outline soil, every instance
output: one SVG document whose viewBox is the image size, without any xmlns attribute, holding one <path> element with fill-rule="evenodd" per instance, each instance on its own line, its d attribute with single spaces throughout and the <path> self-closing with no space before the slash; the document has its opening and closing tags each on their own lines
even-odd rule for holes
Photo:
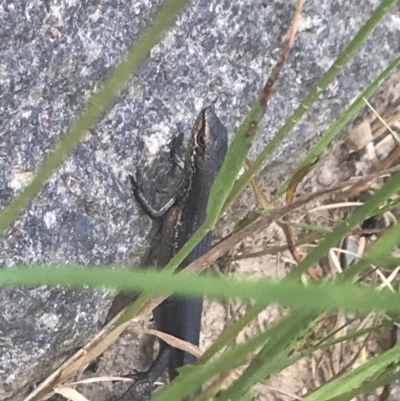
<svg viewBox="0 0 400 401">
<path fill-rule="evenodd" d="M 393 344 L 391 333 L 388 330 L 315 353 L 273 377 L 257 388 L 252 401 L 289 401 L 302 399 L 305 395 L 345 371 L 349 371 Z M 340 147 L 332 151 L 322 165 L 306 178 L 298 188 L 297 195 L 310 194 L 356 175 L 363 175 L 373 172 L 379 162 L 395 144 L 388 131 L 366 105 L 340 136 L 346 140 Z M 288 250 L 278 250 L 280 246 L 284 249 L 287 244 L 281 227 L 274 223 L 262 232 L 236 247 L 224 261 L 214 268 L 230 275 L 238 273 L 256 277 L 269 276 L 282 279 L 296 264 Z M 99 358 L 96 373 L 87 370 L 73 381 L 93 377 L 127 375 L 134 369 L 141 371 L 149 366 L 158 349 L 157 341 L 154 337 L 127 329 L 109 349 Z M 310 203 L 307 208 L 291 216 L 291 221 L 329 227 L 336 225 L 355 208 L 351 205 L 316 211 L 311 211 L 318 206 L 348 201 L 356 202 L 361 201 L 381 183 L 376 182 L 360 193 L 342 199 L 339 195 Z M 218 302 L 206 300 L 204 305 L 201 350 L 206 350 L 218 337 L 225 327 L 244 313 L 248 305 L 232 302 Z M 400 128 L 399 106 L 400 102 L 400 71 L 398 70 L 380 89 L 369 102 L 386 121 L 393 120 L 393 130 Z M 253 190 L 249 186 L 230 212 L 221 221 L 215 233 L 216 240 L 229 233 L 234 224 L 251 210 L 258 207 Z M 81 385 L 74 387 L 91 401 L 108 401 L 121 394 L 128 384 L 116 384 L 105 382 Z M 255 333 L 268 327 L 281 318 L 286 311 L 278 305 L 270 305 L 237 338 L 238 342 Z M 269 196 L 275 192 L 282 177 L 286 177 L 288 167 L 279 165 L 259 175 L 258 179 L 264 192 Z M 324 274 L 337 275 L 339 253 L 333 249 L 331 257 L 322 262 Z M 339 326 L 347 319 L 351 319 L 351 315 L 339 314 L 328 318 L 320 333 Z M 370 394 L 360 397 L 360 400 L 382 400 L 386 390 L 382 388 Z M 354 328 L 366 327 L 375 321 L 372 316 L 364 320 L 358 318 L 352 323 Z M 310 245 L 298 246 L 299 251 L 303 256 L 311 249 Z M 304 231 L 295 230 L 296 238 L 300 239 Z M 362 242 L 359 236 L 354 236 L 356 247 Z M 365 241 L 366 248 L 373 241 L 372 237 Z M 390 399 L 390 392 L 386 391 L 385 399 Z M 378 274 L 375 279 L 379 285 L 381 279 Z M 275 178 L 271 180 L 271 170 Z M 341 330 L 338 335 L 345 334 Z"/>
</svg>

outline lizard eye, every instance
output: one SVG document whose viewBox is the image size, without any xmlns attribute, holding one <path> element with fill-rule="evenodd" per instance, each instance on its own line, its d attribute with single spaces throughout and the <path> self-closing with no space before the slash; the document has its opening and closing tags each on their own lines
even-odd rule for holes
<svg viewBox="0 0 400 401">
<path fill-rule="evenodd" d="M 199 133 L 196 138 L 196 142 L 199 147 L 204 148 L 205 148 L 206 144 L 204 133 Z"/>
</svg>

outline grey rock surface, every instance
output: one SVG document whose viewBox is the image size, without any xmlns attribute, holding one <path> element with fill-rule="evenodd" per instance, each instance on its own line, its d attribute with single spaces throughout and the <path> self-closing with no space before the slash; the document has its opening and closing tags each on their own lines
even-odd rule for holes
<svg viewBox="0 0 400 401">
<path fill-rule="evenodd" d="M 153 48 L 148 58 L 101 120 L 91 131 L 69 160 L 59 169 L 0 242 L 0 262 L 2 266 L 32 263 L 111 264 L 132 265 L 135 256 L 149 244 L 157 228 L 132 199 L 127 175 L 139 168 L 144 172 L 148 189 L 168 187 L 166 176 L 170 166 L 168 145 L 177 132 L 183 131 L 187 139 L 196 115 L 204 105 L 215 102 L 217 112 L 232 137 L 279 57 L 293 14 L 293 2 L 250 0 L 199 0 L 189 5 L 159 45 Z M 151 19 L 160 2 L 153 0 L 129 1 L 72 0 L 20 1 L 5 0 L 0 3 L 0 203 L 3 208 L 29 180 L 38 166 Z M 102 325 L 114 295 L 111 291 L 67 291 L 42 287 L 33 289 L 9 289 L 0 291 L 0 400 L 21 400 L 31 385 L 41 380 L 75 348 L 82 346 Z M 276 132 L 380 3 L 376 0 L 357 2 L 322 0 L 309 0 L 306 4 L 295 43 L 269 106 L 264 125 L 252 154 L 257 154 Z M 291 166 L 300 147 L 324 130 L 345 108 L 398 54 L 400 40 L 399 11 L 398 6 L 379 26 L 317 104 L 299 124 L 274 156 Z M 156 159 L 161 161 L 156 169 L 149 167 Z"/>
</svg>

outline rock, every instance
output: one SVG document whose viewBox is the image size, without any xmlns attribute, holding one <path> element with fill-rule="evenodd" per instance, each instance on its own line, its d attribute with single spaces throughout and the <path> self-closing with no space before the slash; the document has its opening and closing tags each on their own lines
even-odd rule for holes
<svg viewBox="0 0 400 401">
<path fill-rule="evenodd" d="M 128 84 L 123 92 L 68 160 L 52 177 L 0 242 L 0 262 L 3 266 L 37 263 L 134 265 L 133 256 L 148 246 L 157 228 L 133 200 L 127 176 L 140 168 L 144 173 L 148 188 L 162 190 L 170 167 L 167 146 L 177 132 L 184 131 L 187 139 L 196 115 L 204 105 L 216 101 L 216 110 L 232 137 L 280 55 L 291 22 L 293 2 L 250 0 L 233 1 L 201 0 L 189 5 Z M 104 80 L 152 18 L 161 1 L 145 0 L 135 2 L 55 0 L 20 2 L 6 0 L 0 3 L 0 145 L 1 167 L 0 205 L 4 208 L 29 180 L 34 172 Z M 102 325 L 114 295 L 112 291 L 78 291 L 41 288 L 5 289 L 0 292 L 0 400 L 20 401 L 33 384 L 41 380 L 76 348 L 82 346 Z M 269 141 L 380 3 L 376 0 L 353 3 L 340 0 L 309 0 L 306 4 L 296 41 L 270 104 L 253 156 Z M 276 160 L 297 160 L 294 156 L 305 143 L 327 128 L 344 109 L 397 55 L 394 43 L 399 43 L 400 35 L 395 18 L 398 7 L 379 26 L 317 104 L 299 124 L 275 155 Z M 160 157 L 159 167 L 151 169 L 149 164 Z"/>
</svg>

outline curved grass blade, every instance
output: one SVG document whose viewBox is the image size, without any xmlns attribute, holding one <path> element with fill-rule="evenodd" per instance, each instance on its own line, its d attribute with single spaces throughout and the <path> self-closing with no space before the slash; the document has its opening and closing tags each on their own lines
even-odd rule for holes
<svg viewBox="0 0 400 401">
<path fill-rule="evenodd" d="M 339 396 L 335 396 L 326 401 L 350 401 L 354 399 L 358 395 L 364 394 L 378 388 L 383 387 L 389 384 L 394 382 L 400 378 L 400 373 L 396 370 L 388 369 L 387 373 L 380 375 L 377 379 L 368 380 L 364 385 L 364 383 L 359 387 Z"/>
<path fill-rule="evenodd" d="M 241 394 L 243 394 L 253 387 L 257 383 L 267 376 L 267 374 L 276 373 L 270 371 L 270 367 L 274 363 L 273 359 L 269 363 L 258 366 L 256 360 L 251 363 L 240 379 L 231 386 L 224 394 L 226 394 L 217 399 L 219 401 L 225 401 Z M 395 246 L 400 243 L 400 224 L 397 224 L 385 233 L 373 246 L 363 262 L 365 267 L 365 260 L 371 259 L 376 259 L 380 261 L 380 264 L 384 264 L 385 256 L 390 255 Z M 256 357 L 263 361 L 273 358 L 269 347 L 264 347 Z M 400 260 L 398 256 L 393 256 L 390 260 L 391 263 L 399 264 Z M 279 364 L 285 366 L 285 357 L 283 354 L 283 361 Z M 319 398 L 314 399 L 325 399 L 318 393 Z M 343 393 L 349 391 L 348 389 L 344 389 Z M 328 390 L 327 394 L 332 394 Z M 350 279 L 349 275 L 345 278 Z M 356 270 L 353 269 L 353 275 Z"/>
<path fill-rule="evenodd" d="M 302 162 L 300 163 L 299 168 L 308 164 L 323 152 L 339 132 L 365 104 L 363 98 L 369 99 L 400 63 L 400 57 L 398 57 L 376 78 L 348 108 L 332 126 L 327 130 L 323 136 L 309 152 Z M 292 178 L 290 176 L 282 185 L 278 191 L 276 196 L 281 196 L 286 190 Z"/>
<path fill-rule="evenodd" d="M 359 207 L 344 221 L 339 225 L 330 233 L 326 234 L 325 239 L 315 248 L 289 273 L 288 278 L 295 278 L 299 279 L 301 275 L 306 271 L 321 258 L 328 253 L 329 249 L 337 243 L 349 233 L 356 225 L 361 223 L 376 210 L 379 206 L 383 204 L 400 189 L 400 173 L 398 173 L 387 181 L 384 186 L 367 200 L 365 201 L 364 205 Z"/>
<path fill-rule="evenodd" d="M 296 21 L 292 24 L 290 36 L 282 53 L 280 62 L 274 69 L 250 111 L 238 131 L 229 147 L 222 167 L 213 184 L 207 206 L 207 217 L 205 222 L 176 254 L 163 269 L 171 272 L 176 269 L 190 252 L 201 240 L 208 232 L 214 228 L 220 216 L 222 208 L 227 197 L 233 186 L 238 174 L 241 169 L 256 135 L 258 126 L 261 121 L 266 109 L 267 103 L 272 93 L 272 89 L 278 78 L 289 51 L 294 39 L 294 35 L 297 25 Z M 150 294 L 145 293 L 140 295 L 136 301 L 122 318 L 121 323 L 132 318 L 137 313 L 142 309 L 150 298 Z M 298 7 L 297 13 L 301 12 L 301 7 Z"/>
<path fill-rule="evenodd" d="M 369 199 L 362 207 L 365 211 L 358 212 L 359 216 L 356 215 L 355 222 L 351 215 L 352 220 L 343 222 L 339 227 L 335 228 L 333 232 L 329 234 L 322 245 L 326 249 L 315 249 L 319 253 L 306 265 L 302 262 L 304 271 L 313 264 L 329 250 L 329 248 L 342 239 L 352 228 L 356 224 L 362 222 L 371 211 L 375 211 L 377 207 L 396 191 L 396 187 L 392 188 L 386 188 L 387 193 L 383 194 L 378 193 L 374 195 L 374 199 Z M 254 318 L 263 310 L 266 305 L 260 303 L 253 306 L 247 311 L 244 317 L 236 322 L 225 332 L 221 336 L 200 359 L 208 360 L 217 352 L 227 345 L 235 336 L 241 330 Z M 363 271 L 369 267 L 368 261 L 364 259 L 345 271 L 339 278 L 338 282 L 350 281 Z M 393 183 L 399 182 L 400 176 L 398 173 L 396 177 L 391 179 Z M 393 246 L 383 238 L 381 242 L 387 245 L 389 249 Z M 390 238 L 400 238 L 400 235 L 396 235 L 394 231 Z M 385 250 L 380 250 L 379 254 L 385 253 Z M 380 246 L 380 242 L 377 242 L 376 245 Z M 296 272 L 298 267 L 292 271 Z"/>
<path fill-rule="evenodd" d="M 397 255 L 397 249 L 396 247 L 400 245 L 400 223 L 397 223 L 383 234 L 371 247 L 368 253 L 360 260 L 345 270 L 337 280 L 339 282 L 348 281 L 358 276 L 370 268 L 371 264 L 382 265 L 388 267 L 396 266 L 400 265 L 400 255 Z"/>
<path fill-rule="evenodd" d="M 241 364 L 247 356 L 254 352 L 257 348 L 263 344 L 268 343 L 279 337 L 278 333 L 288 332 L 293 332 L 293 330 L 303 318 L 299 315 L 285 318 L 267 331 L 259 333 L 249 339 L 245 342 L 228 351 L 214 361 L 194 367 L 188 366 L 181 370 L 181 374 L 164 389 L 160 394 L 159 398 L 154 397 L 154 401 L 158 400 L 173 399 L 181 399 L 190 394 L 193 390 L 212 378 L 216 375 L 235 368 Z"/>
<path fill-rule="evenodd" d="M 289 133 L 297 123 L 333 80 L 350 58 L 351 58 L 381 20 L 395 4 L 398 0 L 384 0 L 357 34 L 340 54 L 334 63 L 330 68 L 316 84 L 304 100 L 284 125 L 277 133 L 273 139 L 265 148 L 250 167 L 236 183 L 228 197 L 225 203 L 221 214 L 226 211 L 247 185 L 252 177 L 262 166 L 278 145 Z"/>
<path fill-rule="evenodd" d="M 236 381 L 215 400 L 220 401 L 236 400 L 250 391 L 256 383 L 264 381 L 269 374 L 279 371 L 282 360 L 287 361 L 289 357 L 288 353 L 296 338 L 299 335 L 308 328 L 310 322 L 316 318 L 317 314 L 304 312 L 297 310 L 285 319 L 280 322 L 274 327 L 268 330 L 270 334 L 269 340 L 246 369 L 240 378 Z M 278 360 L 280 364 L 276 364 Z"/>
<path fill-rule="evenodd" d="M 216 375 L 235 368 L 241 364 L 247 356 L 265 342 L 266 333 L 259 333 L 231 350 L 230 350 L 217 359 L 204 365 L 194 366 L 187 365 L 181 369 L 180 375 L 176 378 L 167 386 L 157 394 L 153 396 L 152 401 L 176 400 L 181 400 L 192 393 L 194 388 L 198 388 L 207 381 Z"/>
<path fill-rule="evenodd" d="M 148 27 L 132 46 L 126 57 L 115 69 L 98 93 L 93 96 L 86 108 L 72 125 L 43 162 L 38 168 L 33 179 L 11 202 L 0 214 L 0 235 L 4 234 L 8 227 L 14 223 L 17 217 L 27 205 L 37 194 L 45 183 L 50 177 L 72 153 L 91 126 L 95 124 L 99 117 L 105 110 L 108 104 L 114 100 L 131 75 L 135 72 L 147 56 L 154 45 L 159 42 L 166 28 L 173 23 L 177 15 L 189 0 L 167 0 L 160 8 Z"/>
<path fill-rule="evenodd" d="M 331 382 L 325 385 L 304 399 L 304 401 L 327 401 L 351 391 L 358 387 L 366 380 L 379 373 L 389 365 L 397 360 L 398 358 L 400 348 L 400 344 L 397 344 L 396 346 L 371 360 L 354 370 L 344 374 Z"/>
<path fill-rule="evenodd" d="M 369 333 L 377 328 L 367 328 L 331 341 L 326 343 L 321 347 L 320 344 L 315 345 L 293 355 L 288 350 L 293 348 L 293 342 L 300 337 L 302 345 L 306 340 L 312 327 L 306 327 L 316 319 L 316 314 L 306 314 L 298 310 L 292 312 L 291 316 L 297 316 L 298 321 L 293 324 L 288 333 L 278 331 L 262 349 L 237 381 L 220 396 L 216 401 L 225 401 L 229 400 L 233 401 L 253 388 L 256 384 L 265 382 L 266 378 L 270 377 L 280 372 L 306 356 L 310 355 L 318 349 L 326 348 L 349 339 L 368 333 Z"/>
</svg>

